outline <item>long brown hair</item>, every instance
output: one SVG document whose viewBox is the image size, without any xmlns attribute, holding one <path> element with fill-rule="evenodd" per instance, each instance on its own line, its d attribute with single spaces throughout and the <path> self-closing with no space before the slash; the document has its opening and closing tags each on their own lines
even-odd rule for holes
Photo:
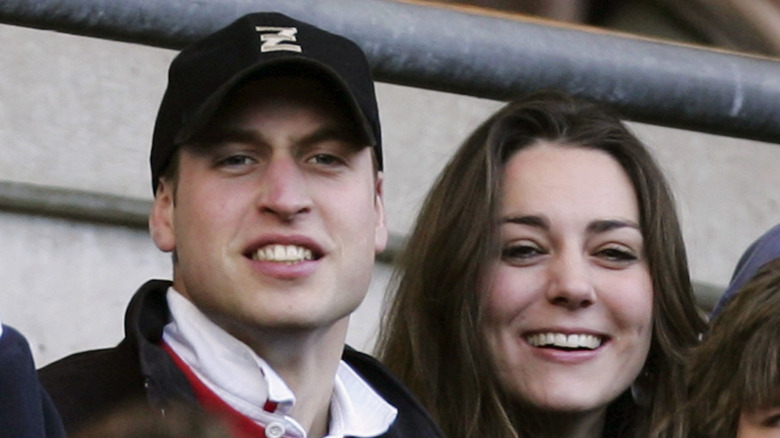
<svg viewBox="0 0 780 438">
<path fill-rule="evenodd" d="M 634 419 L 628 427 L 646 436 L 671 437 L 685 433 L 678 409 L 684 403 L 683 362 L 688 349 L 695 344 L 705 325 L 695 306 L 683 242 L 671 192 L 658 165 L 640 141 L 612 114 L 604 108 L 554 92 L 540 92 L 505 106 L 477 128 L 460 147 L 439 176 L 424 203 L 394 275 L 395 295 L 384 320 L 377 354 L 407 384 L 429 410 L 448 436 L 456 438 L 529 436 L 523 430 L 523 415 L 501 390 L 482 336 L 480 295 L 490 261 L 498 255 L 496 218 L 503 167 L 514 153 L 540 140 L 605 151 L 623 167 L 633 184 L 640 208 L 640 220 L 654 291 L 652 346 L 644 368 L 642 384 L 653 392 L 649 406 L 622 408 L 616 417 Z"/>
<path fill-rule="evenodd" d="M 689 411 L 692 432 L 690 437 L 703 438 L 731 438 L 737 436 L 740 413 L 780 405 L 780 259 L 776 259 L 760 269 L 754 278 L 746 284 L 713 322 L 711 329 L 703 343 L 695 349 L 690 361 L 689 382 L 691 393 Z"/>
</svg>

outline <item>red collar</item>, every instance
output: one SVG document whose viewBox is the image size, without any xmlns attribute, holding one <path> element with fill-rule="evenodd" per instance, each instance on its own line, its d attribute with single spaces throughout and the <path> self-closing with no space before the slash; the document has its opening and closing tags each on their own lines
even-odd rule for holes
<svg viewBox="0 0 780 438">
<path fill-rule="evenodd" d="M 236 410 L 229 405 L 210 389 L 202 382 L 198 378 L 190 368 L 164 341 L 162 345 L 165 350 L 170 356 L 179 369 L 183 372 L 189 381 L 201 406 L 208 412 L 223 420 L 230 428 L 236 438 L 247 438 L 266 437 L 265 427 L 255 423 L 252 419 Z M 269 412 L 275 412 L 278 403 L 267 401 L 263 409 Z"/>
</svg>

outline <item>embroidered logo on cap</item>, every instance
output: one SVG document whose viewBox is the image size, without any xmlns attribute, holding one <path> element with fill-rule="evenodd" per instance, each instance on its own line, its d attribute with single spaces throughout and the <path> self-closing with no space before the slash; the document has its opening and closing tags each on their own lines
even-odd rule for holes
<svg viewBox="0 0 780 438">
<path fill-rule="evenodd" d="M 261 52 L 285 51 L 302 52 L 301 45 L 290 43 L 296 41 L 297 28 L 291 27 L 278 27 L 256 26 L 255 29 L 260 34 L 260 38 L 262 42 Z"/>
</svg>

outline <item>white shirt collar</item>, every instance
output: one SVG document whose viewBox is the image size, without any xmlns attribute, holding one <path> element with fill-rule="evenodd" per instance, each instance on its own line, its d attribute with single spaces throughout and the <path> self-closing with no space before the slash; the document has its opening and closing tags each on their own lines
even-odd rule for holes
<svg viewBox="0 0 780 438">
<path fill-rule="evenodd" d="M 193 304 L 171 287 L 166 295 L 173 321 L 166 325 L 163 332 L 163 340 L 191 369 L 206 386 L 232 407 L 262 425 L 268 425 L 272 421 L 283 421 L 289 432 L 286 436 L 305 436 L 304 429 L 289 414 L 295 402 L 295 395 L 280 376 L 261 358 L 248 347 L 214 323 Z M 358 437 L 373 437 L 386 432 L 395 419 L 398 411 L 378 394 L 345 362 L 341 360 L 335 378 L 330 413 L 329 437 L 353 436 Z M 270 413 L 262 409 L 268 400 L 279 404 L 275 413 Z"/>
</svg>

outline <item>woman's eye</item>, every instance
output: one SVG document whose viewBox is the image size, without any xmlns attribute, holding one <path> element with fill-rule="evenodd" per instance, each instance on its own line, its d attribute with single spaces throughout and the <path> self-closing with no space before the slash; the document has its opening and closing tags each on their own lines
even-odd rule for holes
<svg viewBox="0 0 780 438">
<path fill-rule="evenodd" d="M 637 260 L 638 258 L 632 251 L 628 249 L 612 247 L 608 247 L 598 251 L 597 255 L 609 261 L 616 262 L 628 262 Z"/>
<path fill-rule="evenodd" d="M 750 416 L 758 419 L 757 423 L 759 423 L 762 427 L 767 428 L 775 429 L 780 427 L 780 406 L 771 406 L 767 408 L 760 408 L 754 413 L 756 414 L 751 413 Z"/>
<path fill-rule="evenodd" d="M 773 415 L 764 420 L 764 425 L 765 427 L 776 428 L 780 428 L 780 415 Z"/>
<path fill-rule="evenodd" d="M 506 260 L 527 260 L 542 254 L 542 250 L 535 246 L 524 244 L 519 244 L 507 247 L 502 250 L 502 258 Z"/>
</svg>

